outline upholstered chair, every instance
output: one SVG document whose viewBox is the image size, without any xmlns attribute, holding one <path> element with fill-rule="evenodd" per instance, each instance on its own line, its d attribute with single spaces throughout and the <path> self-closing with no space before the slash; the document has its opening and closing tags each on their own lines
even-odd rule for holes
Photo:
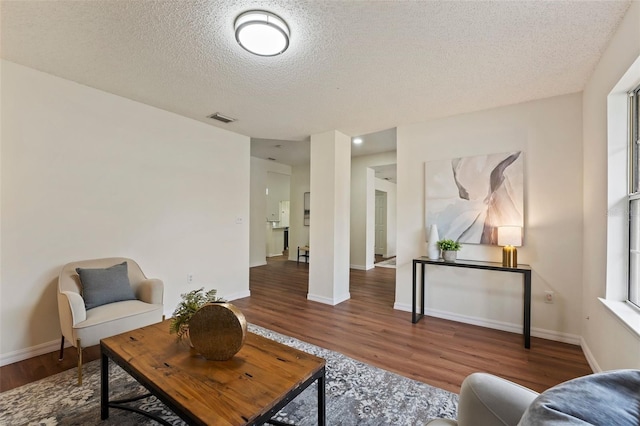
<svg viewBox="0 0 640 426">
<path fill-rule="evenodd" d="M 464 380 L 460 392 L 457 420 L 437 419 L 428 422 L 428 426 L 516 426 L 600 425 L 637 426 L 640 421 L 640 370 L 614 370 L 580 377 L 552 387 L 540 394 L 522 386 L 499 377 L 484 373 L 473 373 Z"/>
<path fill-rule="evenodd" d="M 62 335 L 60 350 L 60 360 L 62 360 L 65 338 L 78 350 L 78 384 L 82 385 L 82 349 L 99 343 L 101 339 L 160 322 L 163 318 L 163 281 L 156 279 L 147 279 L 137 263 L 131 259 L 123 258 L 104 258 L 67 263 L 60 272 L 58 283 L 58 302 L 59 316 Z"/>
</svg>

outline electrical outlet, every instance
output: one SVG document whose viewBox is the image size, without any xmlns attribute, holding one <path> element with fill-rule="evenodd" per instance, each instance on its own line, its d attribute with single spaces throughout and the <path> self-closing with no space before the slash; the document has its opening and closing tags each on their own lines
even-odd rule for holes
<svg viewBox="0 0 640 426">
<path fill-rule="evenodd" d="M 552 304 L 554 303 L 554 292 L 552 291 L 545 291 L 544 299 L 545 303 Z"/>
<path fill-rule="evenodd" d="M 187 283 L 190 284 L 193 282 L 193 275 L 192 273 L 188 273 L 187 276 Z"/>
</svg>

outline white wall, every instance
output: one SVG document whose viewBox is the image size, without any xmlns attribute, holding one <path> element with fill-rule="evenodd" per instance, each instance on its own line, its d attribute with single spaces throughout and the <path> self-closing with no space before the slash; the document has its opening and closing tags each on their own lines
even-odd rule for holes
<svg viewBox="0 0 640 426">
<path fill-rule="evenodd" d="M 426 161 L 520 150 L 524 152 L 525 206 L 525 243 L 518 251 L 519 262 L 531 265 L 533 270 L 532 295 L 532 335 L 579 343 L 582 282 L 582 129 L 581 94 L 574 94 L 430 121 L 426 123 L 397 127 L 398 203 L 396 309 L 411 310 L 411 259 L 426 254 L 424 223 L 424 165 Z M 437 267 L 427 267 L 427 310 L 433 315 L 522 333 L 522 282 L 519 274 Z M 459 254 L 459 258 L 492 261 L 501 261 L 501 248 L 467 244 Z M 555 290 L 555 304 L 545 304 L 542 299 L 545 290 Z"/>
<path fill-rule="evenodd" d="M 614 227 L 617 218 L 623 217 L 626 205 L 620 210 L 615 208 L 613 194 L 616 183 L 608 180 L 615 177 L 615 166 L 611 163 L 612 170 L 608 170 L 609 157 L 620 154 L 612 149 L 614 141 L 608 140 L 612 131 L 607 122 L 607 97 L 632 64 L 640 57 L 640 2 L 633 1 L 625 17 L 611 41 L 585 88 L 583 98 L 584 168 L 584 237 L 583 254 L 584 258 L 583 273 L 584 281 L 582 326 L 583 346 L 590 362 L 595 369 L 640 368 L 640 337 L 632 332 L 599 302 L 598 297 L 605 297 L 607 277 L 612 278 L 612 265 L 606 261 L 615 262 L 614 253 L 618 253 L 617 260 L 625 258 L 623 238 L 618 234 L 626 227 Z M 635 78 L 630 79 L 627 90 L 640 83 L 640 73 L 636 72 Z M 625 277 L 618 277 L 622 282 L 609 282 L 613 286 L 620 286 L 623 290 Z M 608 243 L 617 241 L 621 244 L 606 247 Z M 625 185 L 623 176 L 622 181 L 617 185 Z M 621 155 L 625 154 L 624 144 Z"/>
<path fill-rule="evenodd" d="M 355 157 L 351 160 L 351 189 L 350 250 L 350 267 L 356 269 L 373 269 L 374 257 L 374 243 L 375 236 L 374 232 L 375 212 L 375 179 L 372 167 L 385 165 L 396 164 L 396 151 L 372 155 Z"/>
<path fill-rule="evenodd" d="M 2 171 L 1 227 L 2 243 L 0 287 L 0 353 L 3 364 L 57 349 L 60 337 L 56 297 L 57 277 L 62 266 L 69 261 L 114 256 L 130 257 L 138 261 L 147 276 L 163 279 L 165 286 L 165 313 L 170 315 L 179 299 L 179 294 L 200 286 L 219 289 L 220 295 L 230 299 L 249 296 L 249 138 L 8 62 L 2 61 Z M 187 273 L 193 273 L 194 283 L 186 284 Z"/>
<path fill-rule="evenodd" d="M 387 235 L 386 239 L 387 243 L 386 250 L 383 257 L 392 257 L 396 255 L 396 250 L 397 202 L 397 185 L 398 184 L 377 178 L 375 180 L 375 190 L 384 191 L 387 195 L 387 226 L 386 224 L 387 231 Z"/>
<path fill-rule="evenodd" d="M 310 192 L 310 164 L 296 165 L 292 167 L 291 180 L 290 220 L 289 235 L 289 260 L 297 260 L 297 247 L 305 246 L 309 244 L 309 232 L 310 226 L 304 226 L 303 221 L 304 197 L 304 192 Z M 308 261 L 311 262 L 311 257 Z"/>
<path fill-rule="evenodd" d="M 250 203 L 251 207 L 250 220 L 250 267 L 266 265 L 267 247 L 267 232 L 271 232 L 270 227 L 266 220 L 267 204 L 266 190 L 268 181 L 267 176 L 268 171 L 287 175 L 291 175 L 291 166 L 268 160 L 251 157 L 250 162 L 251 173 L 250 182 Z"/>
</svg>

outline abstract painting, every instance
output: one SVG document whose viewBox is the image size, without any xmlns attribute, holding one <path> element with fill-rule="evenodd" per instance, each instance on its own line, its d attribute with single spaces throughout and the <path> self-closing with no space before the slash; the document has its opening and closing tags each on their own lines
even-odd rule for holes
<svg viewBox="0 0 640 426">
<path fill-rule="evenodd" d="M 523 152 L 512 152 L 425 162 L 425 230 L 433 224 L 437 226 L 440 238 L 452 239 L 463 243 L 497 245 L 497 226 L 523 226 Z"/>
</svg>

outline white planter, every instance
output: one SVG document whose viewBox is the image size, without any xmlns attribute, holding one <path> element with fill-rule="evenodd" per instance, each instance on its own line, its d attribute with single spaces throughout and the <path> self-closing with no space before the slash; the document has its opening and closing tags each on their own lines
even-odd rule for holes
<svg viewBox="0 0 640 426">
<path fill-rule="evenodd" d="M 442 253 L 443 259 L 448 262 L 455 262 L 457 258 L 457 251 L 453 251 L 443 250 Z"/>
</svg>

